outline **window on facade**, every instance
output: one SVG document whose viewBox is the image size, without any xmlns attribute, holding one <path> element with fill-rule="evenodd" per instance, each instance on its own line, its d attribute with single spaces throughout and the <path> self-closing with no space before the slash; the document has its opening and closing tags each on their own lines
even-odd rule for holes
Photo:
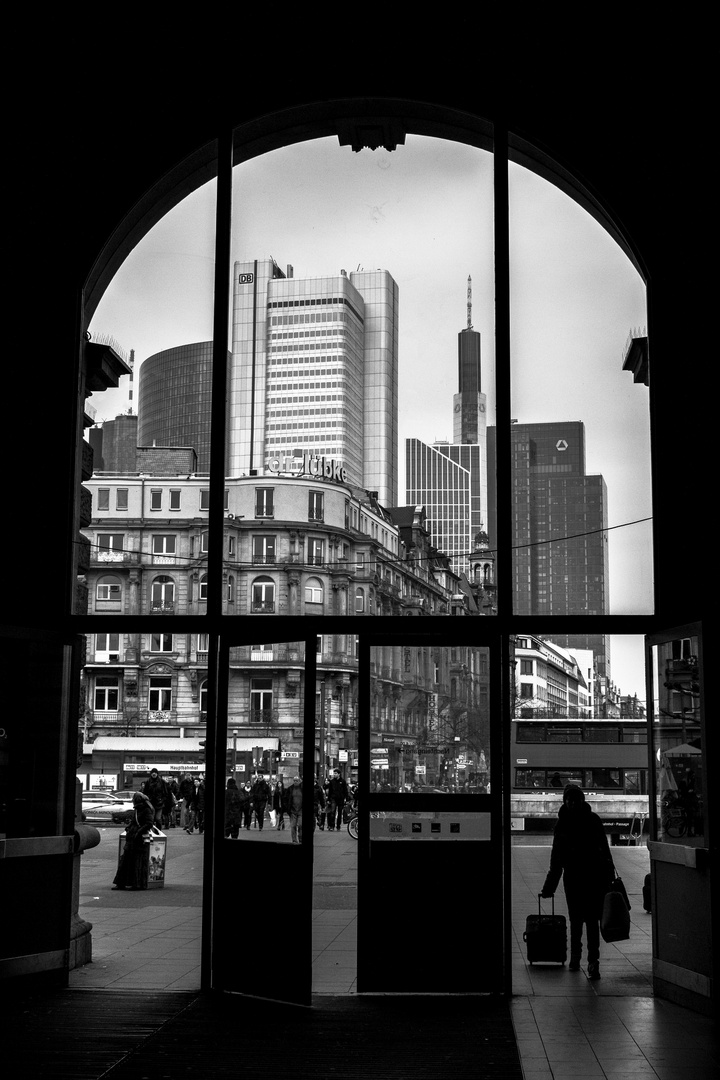
<svg viewBox="0 0 720 1080">
<path fill-rule="evenodd" d="M 229 575 L 226 584 L 226 599 L 228 603 L 233 603 L 235 598 L 235 579 L 233 575 Z"/>
<path fill-rule="evenodd" d="M 168 633 L 150 634 L 150 650 L 153 652 L 173 652 L 173 635 Z"/>
<path fill-rule="evenodd" d="M 265 723 L 272 721 L 273 711 L 273 702 L 272 679 L 262 678 L 251 678 L 250 705 L 251 723 Z"/>
<path fill-rule="evenodd" d="M 97 537 L 97 556 L 100 561 L 122 561 L 124 545 L 124 534 L 121 533 L 117 534 L 99 534 Z"/>
<path fill-rule="evenodd" d="M 207 601 L 208 577 L 207 573 L 200 576 L 199 585 L 199 601 Z"/>
<path fill-rule="evenodd" d="M 176 489 L 171 489 L 169 493 L 169 507 L 171 511 L 179 511 L 181 508 L 181 491 Z"/>
<path fill-rule="evenodd" d="M 129 504 L 129 489 L 125 488 L 116 488 L 116 511 L 127 511 Z"/>
<path fill-rule="evenodd" d="M 308 520 L 313 521 L 324 521 L 324 495 L 322 492 L 310 491 L 308 501 Z"/>
<path fill-rule="evenodd" d="M 149 676 L 148 703 L 148 709 L 152 712 L 166 712 L 172 709 L 172 676 Z"/>
<path fill-rule="evenodd" d="M 200 489 L 200 510 L 205 511 L 209 510 L 210 506 L 210 494 L 209 489 Z"/>
<path fill-rule="evenodd" d="M 311 538 L 307 541 L 308 547 L 308 564 L 314 566 L 319 566 L 323 564 L 324 560 L 324 543 L 323 539 Z"/>
<path fill-rule="evenodd" d="M 357 588 L 355 596 L 355 609 L 356 613 L 362 613 L 365 608 L 365 592 L 363 588 Z"/>
<path fill-rule="evenodd" d="M 305 587 L 305 603 L 318 604 L 323 604 L 323 587 L 321 582 L 315 578 L 307 580 Z"/>
<path fill-rule="evenodd" d="M 151 588 L 151 610 L 153 613 L 170 612 L 174 611 L 175 591 L 175 584 L 174 580 L 166 576 L 159 576 L 152 581 Z"/>
<path fill-rule="evenodd" d="M 197 650 L 198 654 L 207 654 L 209 651 L 209 634 L 205 633 L 197 634 Z"/>
<path fill-rule="evenodd" d="M 209 532 L 206 530 L 201 533 L 200 540 L 200 550 L 201 554 L 207 554 L 208 550 L 209 538 Z"/>
<path fill-rule="evenodd" d="M 274 488 L 256 488 L 255 495 L 255 516 L 269 518 L 273 517 L 274 511 Z"/>
<path fill-rule="evenodd" d="M 110 506 L 110 488 L 99 488 L 97 491 L 97 510 L 100 512 L 109 510 Z"/>
<path fill-rule="evenodd" d="M 255 535 L 252 539 L 252 559 L 254 564 L 266 564 L 275 562 L 275 536 L 271 535 Z"/>
<path fill-rule="evenodd" d="M 95 681 L 94 704 L 95 711 L 108 712 L 106 711 L 117 712 L 119 703 L 119 681 L 118 677 L 110 676 L 98 676 Z"/>
<path fill-rule="evenodd" d="M 150 509 L 154 511 L 160 511 L 162 508 L 162 489 L 151 489 L 150 496 Z"/>
<path fill-rule="evenodd" d="M 201 718 L 205 716 L 207 712 L 208 692 L 208 684 L 205 679 L 200 685 L 199 690 L 199 705 L 201 716 Z"/>
<path fill-rule="evenodd" d="M 254 580 L 252 584 L 251 593 L 251 613 L 256 614 L 272 614 L 275 610 L 275 584 L 272 578 L 262 577 Z"/>
<path fill-rule="evenodd" d="M 120 635 L 116 633 L 102 633 L 95 636 L 95 658 L 96 662 L 110 662 L 119 660 L 120 652 Z"/>
<path fill-rule="evenodd" d="M 152 537 L 152 551 L 155 562 L 159 562 L 162 558 L 175 555 L 176 549 L 176 536 L 173 534 L 154 534 Z"/>
<path fill-rule="evenodd" d="M 118 607 L 122 598 L 122 592 L 120 583 L 116 578 L 101 577 L 96 584 L 96 601 L 101 603 L 110 604 L 114 610 Z"/>
</svg>

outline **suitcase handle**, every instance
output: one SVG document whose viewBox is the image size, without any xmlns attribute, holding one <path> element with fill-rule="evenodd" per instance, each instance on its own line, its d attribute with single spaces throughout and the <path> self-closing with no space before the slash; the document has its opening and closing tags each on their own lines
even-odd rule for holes
<svg viewBox="0 0 720 1080">
<path fill-rule="evenodd" d="M 541 904 L 542 894 L 538 892 L 538 912 L 539 916 L 542 916 Z M 551 913 L 554 917 L 554 893 L 551 898 L 552 906 Z"/>
</svg>

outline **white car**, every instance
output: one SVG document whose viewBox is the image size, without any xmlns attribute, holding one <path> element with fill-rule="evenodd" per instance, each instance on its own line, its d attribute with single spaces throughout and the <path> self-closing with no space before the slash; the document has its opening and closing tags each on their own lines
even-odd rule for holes
<svg viewBox="0 0 720 1080">
<path fill-rule="evenodd" d="M 82 820 L 90 822 L 111 823 L 113 812 L 128 805 L 123 801 L 106 792 L 83 792 L 82 799 Z"/>
</svg>

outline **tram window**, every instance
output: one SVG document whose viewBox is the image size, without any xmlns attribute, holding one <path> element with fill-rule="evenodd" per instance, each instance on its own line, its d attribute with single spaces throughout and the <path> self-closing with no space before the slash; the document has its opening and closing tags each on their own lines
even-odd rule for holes
<svg viewBox="0 0 720 1080">
<path fill-rule="evenodd" d="M 533 789 L 544 788 L 546 785 L 546 774 L 544 770 L 516 769 L 515 787 L 520 788 L 526 788 Z"/>
<path fill-rule="evenodd" d="M 543 742 L 545 739 L 545 729 L 544 725 L 532 724 L 526 724 L 518 723 L 516 731 L 516 742 Z"/>
<path fill-rule="evenodd" d="M 554 727 L 548 727 L 547 742 L 552 743 L 561 743 L 582 742 L 582 730 L 579 726 L 565 727 Z"/>
<path fill-rule="evenodd" d="M 647 744 L 647 730 L 645 729 L 622 728 L 622 743 Z"/>
<path fill-rule="evenodd" d="M 591 789 L 617 789 L 621 787 L 620 770 L 602 769 L 585 770 L 585 787 Z"/>
<path fill-rule="evenodd" d="M 618 743 L 618 728 L 612 723 L 607 725 L 599 725 L 592 727 L 586 727 L 584 730 L 584 741 L 588 742 L 603 743 Z"/>
</svg>

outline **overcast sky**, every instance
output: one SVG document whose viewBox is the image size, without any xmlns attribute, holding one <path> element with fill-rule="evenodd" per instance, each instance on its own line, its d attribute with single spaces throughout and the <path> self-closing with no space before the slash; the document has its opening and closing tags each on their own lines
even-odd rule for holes
<svg viewBox="0 0 720 1080">
<path fill-rule="evenodd" d="M 404 501 L 404 447 L 407 436 L 430 442 L 452 438 L 452 395 L 457 389 L 457 334 L 467 325 L 467 276 L 472 277 L 472 326 L 483 338 L 483 388 L 488 395 L 490 423 L 494 423 L 492 159 L 489 153 L 439 140 L 409 136 L 403 148 L 355 153 L 331 139 L 316 140 L 267 154 L 235 169 L 233 224 L 235 260 L 274 257 L 282 269 L 291 263 L 296 277 L 325 276 L 358 269 L 386 268 L 398 282 L 400 302 L 400 499 Z M 524 423 L 581 419 L 586 427 L 586 471 L 602 473 L 607 483 L 609 526 L 624 526 L 609 532 L 611 614 L 644 613 L 652 610 L 652 577 L 649 524 L 627 524 L 650 516 L 648 391 L 621 368 L 628 333 L 646 326 L 645 288 L 636 270 L 604 230 L 560 191 L 520 167 L 510 167 L 513 418 Z M 164 218 L 130 254 L 98 308 L 90 330 L 112 335 L 128 351 L 134 348 L 136 363 L 163 349 L 212 337 L 214 190 L 212 183 L 195 193 Z M 126 381 L 119 390 L 92 397 L 101 421 L 128 408 Z M 642 688 L 628 685 L 615 664 L 612 674 L 623 690 Z"/>
</svg>

